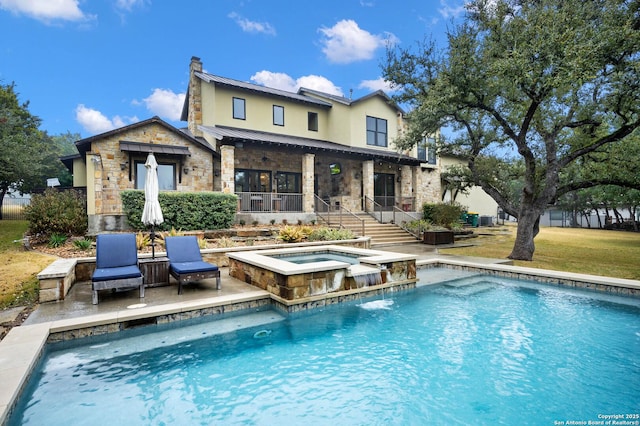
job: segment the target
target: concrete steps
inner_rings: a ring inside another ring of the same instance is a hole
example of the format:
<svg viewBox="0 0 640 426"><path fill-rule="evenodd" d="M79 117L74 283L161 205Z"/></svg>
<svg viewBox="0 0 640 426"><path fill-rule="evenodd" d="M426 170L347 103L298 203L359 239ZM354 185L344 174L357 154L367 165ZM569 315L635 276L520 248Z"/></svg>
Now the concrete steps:
<svg viewBox="0 0 640 426"><path fill-rule="evenodd" d="M384 224L380 223L369 215L365 213L356 214L357 218L351 215L342 215L341 220L337 214L331 218L331 226L337 227L340 219L343 227L349 229L358 236L362 236L362 220L364 220L364 235L370 237L372 246L379 245L414 243L420 241L409 233L397 226L389 223Z"/></svg>

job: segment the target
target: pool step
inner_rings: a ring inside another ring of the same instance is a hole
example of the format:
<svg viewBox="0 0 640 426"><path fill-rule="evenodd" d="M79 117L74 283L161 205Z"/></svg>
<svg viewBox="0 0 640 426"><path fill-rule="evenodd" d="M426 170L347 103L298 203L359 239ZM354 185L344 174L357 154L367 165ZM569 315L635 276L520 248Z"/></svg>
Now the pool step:
<svg viewBox="0 0 640 426"><path fill-rule="evenodd" d="M76 354L79 360L88 361L95 359L107 359L144 352L164 347L169 347L177 344L181 344L215 335L220 335L250 328L273 325L284 321L286 317L274 311L268 310L262 312L258 312L205 321L192 325L176 327L164 330L154 330L151 326L149 334L120 338L115 340L84 347Z"/></svg>

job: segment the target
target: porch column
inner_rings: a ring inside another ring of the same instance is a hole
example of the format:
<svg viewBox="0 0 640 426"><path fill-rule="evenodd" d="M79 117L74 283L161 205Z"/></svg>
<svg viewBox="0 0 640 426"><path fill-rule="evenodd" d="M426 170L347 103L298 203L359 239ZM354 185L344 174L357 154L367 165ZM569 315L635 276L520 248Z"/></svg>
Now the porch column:
<svg viewBox="0 0 640 426"><path fill-rule="evenodd" d="M374 161L372 160L362 162L362 168L363 190L363 197L367 197L370 201L374 199Z"/></svg>
<svg viewBox="0 0 640 426"><path fill-rule="evenodd" d="M235 191L235 181L234 177L235 173L234 159L235 157L235 146L223 145L220 147L221 161L221 169L220 178L222 183L221 188L223 193L229 193L233 194Z"/></svg>
<svg viewBox="0 0 640 426"><path fill-rule="evenodd" d="M303 204L303 211L306 213L314 213L314 179L315 171L314 166L315 158L315 154L304 154L302 160L302 182Z"/></svg>
<svg viewBox="0 0 640 426"><path fill-rule="evenodd" d="M401 198L400 202L401 204L400 208L405 209L409 201L404 199L406 198L408 199L414 196L413 185L413 167L404 164L401 168L401 172L400 193Z"/></svg>

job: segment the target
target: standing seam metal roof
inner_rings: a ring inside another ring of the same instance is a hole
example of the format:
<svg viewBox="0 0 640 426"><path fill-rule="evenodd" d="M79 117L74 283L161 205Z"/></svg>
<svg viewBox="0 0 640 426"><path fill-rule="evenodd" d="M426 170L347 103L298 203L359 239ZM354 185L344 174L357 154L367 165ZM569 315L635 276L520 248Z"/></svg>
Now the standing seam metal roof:
<svg viewBox="0 0 640 426"><path fill-rule="evenodd" d="M331 108L333 104L313 97L306 96L291 92L267 87L219 76L214 75L202 72L195 72L196 76L209 83L213 83L245 90L269 94L274 96L291 99L291 100L315 105L320 107Z"/></svg>
<svg viewBox="0 0 640 426"><path fill-rule="evenodd" d="M332 142L308 138L297 137L279 134L221 126L206 126L202 125L198 128L220 140L226 138L249 142L257 142L305 149L319 151L332 151L336 153L367 157L373 159L382 159L409 165L420 165L422 162L416 158L399 153L366 148L347 146Z"/></svg>

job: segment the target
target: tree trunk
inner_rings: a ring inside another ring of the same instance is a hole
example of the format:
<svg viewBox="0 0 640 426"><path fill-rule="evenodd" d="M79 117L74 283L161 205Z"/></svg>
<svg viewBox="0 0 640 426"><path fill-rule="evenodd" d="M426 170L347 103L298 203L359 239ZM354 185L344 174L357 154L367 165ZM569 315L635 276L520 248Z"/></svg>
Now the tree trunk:
<svg viewBox="0 0 640 426"><path fill-rule="evenodd" d="M521 214L518 220L516 239L511 254L507 257L510 259L531 261L535 250L534 239L539 231L540 214L532 213L527 213L525 214Z"/></svg>

